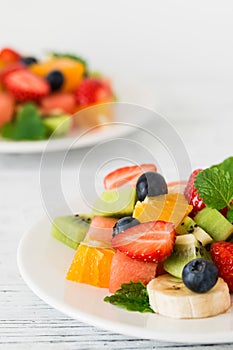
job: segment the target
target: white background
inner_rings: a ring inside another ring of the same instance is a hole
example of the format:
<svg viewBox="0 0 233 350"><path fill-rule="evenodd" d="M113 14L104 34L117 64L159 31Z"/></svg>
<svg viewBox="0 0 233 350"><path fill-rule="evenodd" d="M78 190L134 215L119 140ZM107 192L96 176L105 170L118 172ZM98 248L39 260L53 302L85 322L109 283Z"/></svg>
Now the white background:
<svg viewBox="0 0 233 350"><path fill-rule="evenodd" d="M92 68L101 70L112 76L119 75L131 81L135 84L142 84L148 86L152 89L158 110L172 120L183 118L192 120L204 118L208 119L231 120L233 108L232 86L233 72L233 0L198 0L194 1L184 0L119 0L115 1L103 0L77 0L57 1L8 0L1 1L0 38L0 46L9 45L27 53L40 54L49 50L68 51L75 52L88 58Z"/></svg>

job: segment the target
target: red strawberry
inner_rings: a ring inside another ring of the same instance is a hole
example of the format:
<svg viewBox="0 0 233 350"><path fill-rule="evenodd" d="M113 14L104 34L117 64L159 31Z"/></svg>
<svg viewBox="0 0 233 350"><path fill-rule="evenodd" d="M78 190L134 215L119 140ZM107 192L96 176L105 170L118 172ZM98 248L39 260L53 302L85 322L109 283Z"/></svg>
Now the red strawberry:
<svg viewBox="0 0 233 350"><path fill-rule="evenodd" d="M79 85L75 93L77 102L80 106L83 106L92 104L100 102L108 102L112 100L113 96L113 95L109 82L106 81L102 79L92 78L85 78Z"/></svg>
<svg viewBox="0 0 233 350"><path fill-rule="evenodd" d="M220 242L214 242L211 246L211 254L213 261L217 267L219 273L219 277L223 278L224 280L228 285L230 292L233 292L233 242L228 242L222 241Z"/></svg>
<svg viewBox="0 0 233 350"><path fill-rule="evenodd" d="M49 93L50 89L49 84L45 80L38 76L27 70L19 70L11 73L6 76L4 80L4 83L9 92L15 97L17 101L23 102L28 101L35 101L45 96Z"/></svg>
<svg viewBox="0 0 233 350"><path fill-rule="evenodd" d="M8 122L12 119L14 112L14 106L15 106L13 97L7 93L5 92L0 92L0 127L7 122Z"/></svg>
<svg viewBox="0 0 233 350"><path fill-rule="evenodd" d="M4 82L4 80L7 76L8 75L13 72L16 71L24 69L26 69L25 65L21 62L20 61L18 62L14 62L10 64L9 64L3 68L0 72L0 80Z"/></svg>
<svg viewBox="0 0 233 350"><path fill-rule="evenodd" d="M202 171L202 169L198 169L194 171L193 171L189 179L184 191L184 195L190 205L191 204L193 207L193 214L195 214L206 206L203 201L199 196L197 192L197 190L194 185L194 182L197 174Z"/></svg>
<svg viewBox="0 0 233 350"><path fill-rule="evenodd" d="M130 228L117 234L112 240L112 246L117 249L121 252L132 258L142 261L149 262L158 262L163 260L170 255L173 249L175 240L175 232L173 223L162 221L153 221L151 222L143 223Z"/></svg>
<svg viewBox="0 0 233 350"><path fill-rule="evenodd" d="M143 173L150 171L155 172L157 171L157 167L153 164L140 164L142 165L128 166L120 168L119 168L113 171L106 176L105 175L104 182L104 186L106 190L112 189L123 186L124 185L128 183L131 186L135 187L138 179Z"/></svg>
<svg viewBox="0 0 233 350"><path fill-rule="evenodd" d="M73 94L69 92L58 92L45 97L41 100L42 113L47 114L51 114L57 111L64 113L73 114L75 113L76 107L76 102L74 94Z"/></svg>
<svg viewBox="0 0 233 350"><path fill-rule="evenodd" d="M18 61L20 59L21 55L17 52L16 51L11 49L12 48L3 48L0 52L0 60L6 64Z"/></svg>

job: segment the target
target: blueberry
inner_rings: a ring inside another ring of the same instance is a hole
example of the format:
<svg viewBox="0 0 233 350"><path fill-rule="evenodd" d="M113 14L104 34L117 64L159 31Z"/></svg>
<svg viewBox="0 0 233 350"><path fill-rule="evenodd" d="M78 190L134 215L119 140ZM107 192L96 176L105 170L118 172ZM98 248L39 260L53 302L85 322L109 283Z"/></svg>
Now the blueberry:
<svg viewBox="0 0 233 350"><path fill-rule="evenodd" d="M144 200L146 196L151 197L166 194L168 193L167 186L166 182L163 176L156 172L146 172L139 177L137 182L136 187L137 196L139 201L143 201Z"/></svg>
<svg viewBox="0 0 233 350"><path fill-rule="evenodd" d="M218 271L216 266L211 262L202 258L198 258L191 261L183 267L182 275L182 279L187 288L194 292L199 293L204 293L210 290L216 283L218 279Z"/></svg>
<svg viewBox="0 0 233 350"><path fill-rule="evenodd" d="M64 75L58 70L52 70L46 77L46 79L50 86L51 90L51 91L55 91L59 90L62 86L64 82Z"/></svg>
<svg viewBox="0 0 233 350"><path fill-rule="evenodd" d="M123 231L124 231L129 228L137 225L141 223L136 219L132 217L129 216L127 217L122 218L118 221L117 221L113 228L113 237L117 235L119 233Z"/></svg>
<svg viewBox="0 0 233 350"><path fill-rule="evenodd" d="M28 66L29 66L38 62L38 60L36 58L29 56L25 57L23 57L21 58L21 62Z"/></svg>

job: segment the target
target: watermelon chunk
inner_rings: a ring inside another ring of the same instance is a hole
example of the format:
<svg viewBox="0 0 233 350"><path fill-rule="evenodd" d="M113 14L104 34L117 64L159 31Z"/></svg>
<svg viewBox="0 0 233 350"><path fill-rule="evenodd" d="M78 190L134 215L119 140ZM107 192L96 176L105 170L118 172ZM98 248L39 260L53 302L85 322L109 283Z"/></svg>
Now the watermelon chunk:
<svg viewBox="0 0 233 350"><path fill-rule="evenodd" d="M104 241L107 242L111 242L112 237L113 227L118 220L118 219L110 217L108 217L94 216L91 223L89 230L88 229L87 239Z"/></svg>
<svg viewBox="0 0 233 350"><path fill-rule="evenodd" d="M117 251L112 260L110 275L109 290L112 293L121 288L121 283L129 283L130 281L137 282L141 281L145 286L151 280L155 277L156 273L157 263L151 263L140 261L138 261L127 256L123 253Z"/></svg>

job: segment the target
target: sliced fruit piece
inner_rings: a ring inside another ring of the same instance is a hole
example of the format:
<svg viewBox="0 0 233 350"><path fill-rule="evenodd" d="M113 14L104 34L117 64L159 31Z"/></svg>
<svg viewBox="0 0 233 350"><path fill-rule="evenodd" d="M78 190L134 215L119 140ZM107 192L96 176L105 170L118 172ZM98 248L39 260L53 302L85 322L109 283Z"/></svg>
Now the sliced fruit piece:
<svg viewBox="0 0 233 350"><path fill-rule="evenodd" d="M77 61L70 58L64 57L56 57L58 58L53 58L46 61L31 65L30 70L37 75L44 77L48 75L51 71L58 70L64 75L65 80L62 89L63 91L70 92L74 91L80 83L83 77L84 71L85 69L83 63Z"/></svg>
<svg viewBox="0 0 233 350"><path fill-rule="evenodd" d="M104 186L106 190L114 189L121 186L128 184L129 186L136 187L136 184L139 177L144 173L149 171L153 172L157 172L157 167L153 164L142 164L140 165L128 166L116 169L105 176L104 181Z"/></svg>
<svg viewBox="0 0 233 350"><path fill-rule="evenodd" d="M52 116L44 118L43 117L43 122L46 127L48 132L48 136L53 135L51 134L58 136L62 136L67 134L71 127L72 121L70 116L68 115L61 115L59 116Z"/></svg>
<svg viewBox="0 0 233 350"><path fill-rule="evenodd" d="M40 103L42 108L42 113L45 114L51 114L66 113L71 114L75 113L76 108L76 104L74 95L72 93L66 92L57 92L45 97L41 99Z"/></svg>
<svg viewBox="0 0 233 350"><path fill-rule="evenodd" d="M197 240L204 246L205 246L213 242L213 240L211 236L200 227L199 227L193 219L188 216L186 216L182 221L178 227L176 227L176 233L182 235L193 233Z"/></svg>
<svg viewBox="0 0 233 350"><path fill-rule="evenodd" d="M16 100L21 102L30 101L35 101L45 96L50 92L50 88L47 82L41 78L26 70L18 70L13 72L12 72L7 75L4 80L4 84L10 93L14 96Z"/></svg>
<svg viewBox="0 0 233 350"><path fill-rule="evenodd" d="M201 294L193 292L186 287L181 279L178 279L168 274L165 274L150 281L147 286L147 289L149 297L150 305L155 312L168 317L177 318L201 318L214 316L225 312L231 307L231 300L227 284L220 277L214 287L206 293Z"/></svg>
<svg viewBox="0 0 233 350"><path fill-rule="evenodd" d="M193 174L191 174L186 187L184 191L185 198L186 198L189 204L193 206L193 215L194 215L198 212L204 208L205 208L205 203L204 205L203 199L200 198L194 185L195 179L198 173L199 173L203 170L201 169L196 169L196 170L191 173Z"/></svg>
<svg viewBox="0 0 233 350"><path fill-rule="evenodd" d="M232 235L233 231L233 226L218 210L210 208L204 208L196 215L194 219L196 223L208 233L213 239L213 240L218 241L226 240Z"/></svg>
<svg viewBox="0 0 233 350"><path fill-rule="evenodd" d="M233 273L232 275L233 267L233 243L231 242L227 242L223 241L221 242L214 242L211 246L211 254L213 261L217 267L218 268L219 276L224 279L224 280L228 285L230 292L233 292Z"/></svg>
<svg viewBox="0 0 233 350"><path fill-rule="evenodd" d="M107 242L111 242L113 229L114 226L117 221L117 219L115 218L99 216L94 216L91 223L87 236L87 239L102 241Z"/></svg>
<svg viewBox="0 0 233 350"><path fill-rule="evenodd" d="M26 68L24 64L22 62L18 61L16 62L14 62L7 65L2 69L0 71L0 81L4 82L4 80L7 76L8 75L13 72L20 70L26 70Z"/></svg>
<svg viewBox="0 0 233 350"><path fill-rule="evenodd" d="M77 249L79 243L83 241L90 226L92 218L90 215L82 214L81 215L71 216L73 215L60 217L55 218L52 227L52 231L51 233L53 237L59 240L63 243L69 246L74 249Z"/></svg>
<svg viewBox="0 0 233 350"><path fill-rule="evenodd" d="M185 265L194 259L199 258L210 258L209 253L201 245L193 234L187 234L185 235L176 236L176 240L172 254L164 261L164 267L165 271L178 278L182 278L182 272Z"/></svg>
<svg viewBox="0 0 233 350"><path fill-rule="evenodd" d="M110 271L112 259L115 252L113 249L109 248L93 247L83 244L80 244L76 252L66 277L69 280L76 282L84 283L99 287L105 288L109 288Z"/></svg>
<svg viewBox="0 0 233 350"><path fill-rule="evenodd" d="M152 279L155 277L157 264L148 262L138 261L127 256L119 251L117 251L112 260L110 276L109 289L110 293L115 293L115 291L121 288L121 283L130 283L130 281L137 282L141 282L145 285Z"/></svg>
<svg viewBox="0 0 233 350"><path fill-rule="evenodd" d="M93 209L93 214L99 216L108 216L119 217L131 215L133 211L136 198L136 194L135 189L131 188L123 188L116 190L110 190L104 191L94 204Z"/></svg>
<svg viewBox="0 0 233 350"><path fill-rule="evenodd" d="M5 65L10 63L15 62L19 60L21 56L19 53L12 49L5 47L7 48L3 48L0 52L0 60L4 62Z"/></svg>
<svg viewBox="0 0 233 350"><path fill-rule="evenodd" d="M81 106L86 106L102 102L109 102L113 101L114 97L113 94L110 84L106 79L98 78L86 78L80 83L75 92L77 104Z"/></svg>
<svg viewBox="0 0 233 350"><path fill-rule="evenodd" d="M0 92L0 129L2 125L12 120L14 112L14 107L15 105L14 100L12 96L5 92Z"/></svg>
<svg viewBox="0 0 233 350"><path fill-rule="evenodd" d="M163 260L168 257L171 253L173 249L175 240L175 233L174 226L172 223L161 221L152 221L154 222L149 222L132 227L122 232L121 232L112 239L112 246L120 251L130 257L141 261L154 262L158 262Z"/></svg>
<svg viewBox="0 0 233 350"><path fill-rule="evenodd" d="M146 198L144 202L137 201L134 209L133 216L141 222L146 222L156 220L161 220L174 223L173 224L177 227L183 219L183 218L189 214L192 209L192 206L188 205L187 201L182 194L177 193L175 194L171 194L163 195L155 197Z"/></svg>
<svg viewBox="0 0 233 350"><path fill-rule="evenodd" d="M173 193L173 194L177 193L181 193L184 194L184 191L187 185L187 181L174 181L176 182L171 182L167 184L168 189L168 193Z"/></svg>

